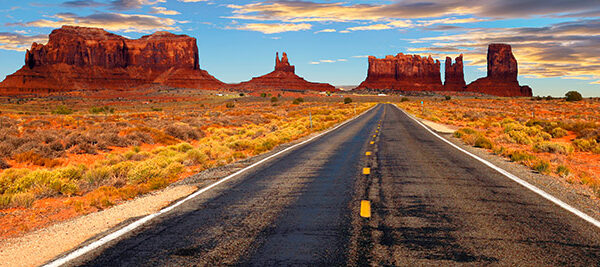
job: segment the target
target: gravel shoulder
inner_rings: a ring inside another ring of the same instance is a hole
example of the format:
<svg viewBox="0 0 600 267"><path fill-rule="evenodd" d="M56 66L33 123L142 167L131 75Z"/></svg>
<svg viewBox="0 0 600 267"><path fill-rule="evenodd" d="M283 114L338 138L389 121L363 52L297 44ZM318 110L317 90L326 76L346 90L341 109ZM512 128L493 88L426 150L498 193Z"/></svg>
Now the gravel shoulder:
<svg viewBox="0 0 600 267"><path fill-rule="evenodd" d="M581 185L571 184L560 178L539 173L526 166L513 162L503 157L496 155L485 149L473 147L465 144L459 139L454 137L447 129L452 129L457 127L437 123L421 119L419 120L446 139L458 146L478 156L511 173L533 185L594 218L600 221L600 199L596 198L591 190Z"/></svg>

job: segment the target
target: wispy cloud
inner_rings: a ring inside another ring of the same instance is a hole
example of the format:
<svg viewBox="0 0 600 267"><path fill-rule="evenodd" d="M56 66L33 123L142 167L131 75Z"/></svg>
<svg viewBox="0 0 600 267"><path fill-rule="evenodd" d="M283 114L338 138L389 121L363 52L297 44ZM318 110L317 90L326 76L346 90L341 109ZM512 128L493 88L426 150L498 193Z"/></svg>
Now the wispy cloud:
<svg viewBox="0 0 600 267"><path fill-rule="evenodd" d="M59 28L64 25L73 25L78 26L103 28L107 30L129 32L152 32L161 30L180 31L176 25L177 21L167 18L163 18L149 15L133 14L107 13L97 13L86 16L81 16L71 13L60 13L51 17L51 19L43 19L22 23L11 23L6 25L11 26L23 26L32 27Z"/></svg>
<svg viewBox="0 0 600 267"><path fill-rule="evenodd" d="M46 43L48 39L48 35L36 35L30 36L17 33L4 32L0 32L0 49L20 51L24 51L30 47L33 42L42 43Z"/></svg>
<svg viewBox="0 0 600 267"><path fill-rule="evenodd" d="M149 0L111 0L110 3L111 9L116 10L121 10L119 11L125 10L138 9L145 5L154 5L158 3L164 3L167 1L165 0L153 0L155 1Z"/></svg>
<svg viewBox="0 0 600 267"><path fill-rule="evenodd" d="M97 2L93 0L77 0L73 1L67 1L62 3L62 5L66 7L85 8L94 7L107 6L107 4L105 3Z"/></svg>
<svg viewBox="0 0 600 267"><path fill-rule="evenodd" d="M245 30L261 32L267 34L273 34L277 33L297 31L308 30L312 28L312 25L307 23L294 24L292 23L275 23L271 24L263 23L248 23L250 24L245 24L235 27L229 29Z"/></svg>
<svg viewBox="0 0 600 267"><path fill-rule="evenodd" d="M176 15L181 14L180 12L172 10L167 10L167 8L163 7L151 7L151 10L153 10L149 13L154 14L171 15Z"/></svg>
<svg viewBox="0 0 600 267"><path fill-rule="evenodd" d="M322 29L324 30L316 31L315 34L318 33L332 33L337 31L334 29Z"/></svg>

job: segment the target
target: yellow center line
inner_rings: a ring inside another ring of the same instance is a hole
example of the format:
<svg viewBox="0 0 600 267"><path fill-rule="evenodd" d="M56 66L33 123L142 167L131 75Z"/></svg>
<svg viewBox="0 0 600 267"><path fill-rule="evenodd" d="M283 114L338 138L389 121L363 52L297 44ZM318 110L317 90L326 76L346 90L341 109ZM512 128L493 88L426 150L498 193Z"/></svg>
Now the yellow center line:
<svg viewBox="0 0 600 267"><path fill-rule="evenodd" d="M363 200L361 201L360 216L366 218L370 218L371 216L371 212L370 201L366 200Z"/></svg>
<svg viewBox="0 0 600 267"><path fill-rule="evenodd" d="M374 144L374 141L371 141L370 144Z"/></svg>
<svg viewBox="0 0 600 267"><path fill-rule="evenodd" d="M368 150L366 153L366 156L370 156L371 154L370 150L369 152Z"/></svg>
<svg viewBox="0 0 600 267"><path fill-rule="evenodd" d="M368 175L370 174L370 168L363 168L363 174Z"/></svg>

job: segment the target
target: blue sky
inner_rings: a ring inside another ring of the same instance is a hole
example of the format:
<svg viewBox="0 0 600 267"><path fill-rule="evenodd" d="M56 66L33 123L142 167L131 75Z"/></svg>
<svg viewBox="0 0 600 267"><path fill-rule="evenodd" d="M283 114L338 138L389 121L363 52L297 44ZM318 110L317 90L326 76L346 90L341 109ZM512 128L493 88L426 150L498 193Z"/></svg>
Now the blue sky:
<svg viewBox="0 0 600 267"><path fill-rule="evenodd" d="M65 24L102 28L133 39L160 30L193 36L198 40L201 67L224 82L241 82L273 70L275 51L286 51L298 74L310 81L327 82L336 85L356 85L365 79L367 68L367 54L379 57L396 53L431 55L443 62L446 56L454 57L463 52L465 61L465 78L467 83L485 75L485 60L487 45L492 42L503 42L513 45L513 51L519 63L519 81L534 88L534 95L547 95L562 96L568 90L578 90L585 96L600 96L600 1L581 0L449 0L436 2L424 0L373 1L286 1L200 0L20 0L0 0L0 80L23 66L24 52L34 41L44 43L51 30Z"/></svg>

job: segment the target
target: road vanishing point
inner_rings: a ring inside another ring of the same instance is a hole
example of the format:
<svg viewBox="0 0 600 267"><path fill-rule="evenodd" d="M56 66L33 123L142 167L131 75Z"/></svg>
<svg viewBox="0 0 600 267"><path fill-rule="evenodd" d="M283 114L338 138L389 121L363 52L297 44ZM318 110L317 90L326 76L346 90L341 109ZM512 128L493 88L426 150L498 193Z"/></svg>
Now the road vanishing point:
<svg viewBox="0 0 600 267"><path fill-rule="evenodd" d="M380 104L369 111L329 132L284 151L192 197L173 208L83 253L81 247L77 257L57 263L73 266L213 266L225 265L262 266L316 265L323 266L506 265L544 266L553 265L600 266L600 228L534 192L437 137L394 105Z"/></svg>

